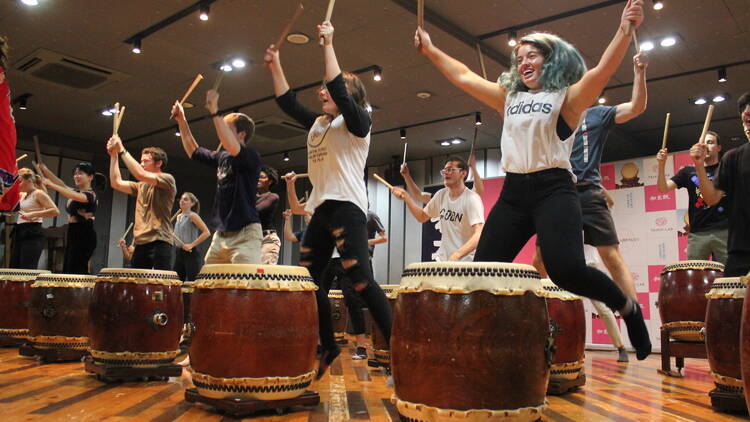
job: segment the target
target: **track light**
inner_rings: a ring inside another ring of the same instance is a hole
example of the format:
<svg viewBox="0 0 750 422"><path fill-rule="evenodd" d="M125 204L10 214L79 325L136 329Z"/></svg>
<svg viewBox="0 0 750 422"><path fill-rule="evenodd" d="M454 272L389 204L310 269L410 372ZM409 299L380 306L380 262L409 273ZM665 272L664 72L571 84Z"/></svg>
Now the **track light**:
<svg viewBox="0 0 750 422"><path fill-rule="evenodd" d="M727 81L727 69L726 67L722 67L718 69L718 82L722 83Z"/></svg>
<svg viewBox="0 0 750 422"><path fill-rule="evenodd" d="M664 5L663 1L659 0L654 0L653 9L655 10L659 10L663 9Z"/></svg>
<svg viewBox="0 0 750 422"><path fill-rule="evenodd" d="M406 138L406 130L405 128L401 128L400 131L400 139L405 140Z"/></svg>
<svg viewBox="0 0 750 422"><path fill-rule="evenodd" d="M382 68L379 66L375 66L374 71L373 79L378 82L382 80Z"/></svg>
<svg viewBox="0 0 750 422"><path fill-rule="evenodd" d="M508 45L512 47L515 47L517 44L518 43L517 38L517 32L515 31L510 31L508 38Z"/></svg>
<svg viewBox="0 0 750 422"><path fill-rule="evenodd" d="M133 42L133 46L131 51L136 54L140 54L141 52L142 42L141 44L141 39L135 39Z"/></svg>
<svg viewBox="0 0 750 422"><path fill-rule="evenodd" d="M12 102L15 104L17 104L19 109L22 110L27 110L28 108L28 99L33 95L29 93L25 93L20 95Z"/></svg>
<svg viewBox="0 0 750 422"><path fill-rule="evenodd" d="M481 126L482 124L481 112L476 112L475 115L475 125L477 126Z"/></svg>
<svg viewBox="0 0 750 422"><path fill-rule="evenodd" d="M287 162L290 161L290 157L288 152L284 152L283 155L283 161Z"/></svg>
<svg viewBox="0 0 750 422"><path fill-rule="evenodd" d="M204 3L203 5L202 3L199 9L200 10L199 19L203 21L207 21L209 18L210 7L209 5Z"/></svg>

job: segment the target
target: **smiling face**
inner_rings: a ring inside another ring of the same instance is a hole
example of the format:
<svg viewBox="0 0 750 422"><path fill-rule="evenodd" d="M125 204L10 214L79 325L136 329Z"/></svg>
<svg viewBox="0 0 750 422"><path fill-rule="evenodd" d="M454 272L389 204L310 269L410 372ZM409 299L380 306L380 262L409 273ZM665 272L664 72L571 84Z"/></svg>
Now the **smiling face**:
<svg viewBox="0 0 750 422"><path fill-rule="evenodd" d="M194 203L190 197L185 193L180 198L179 202L179 206L182 212L185 213L187 212L193 207Z"/></svg>
<svg viewBox="0 0 750 422"><path fill-rule="evenodd" d="M327 114L338 115L339 111L337 106L330 96L329 92L325 86L321 86L318 91L318 96L321 103L323 112Z"/></svg>
<svg viewBox="0 0 750 422"><path fill-rule="evenodd" d="M91 186L91 183L93 179L93 175L90 175L85 172L80 170L81 169L76 169L73 173L73 179L75 184L77 188L82 189L86 188Z"/></svg>
<svg viewBox="0 0 750 422"><path fill-rule="evenodd" d="M744 132L749 142L750 140L750 104L747 104L741 113L741 118L743 125Z"/></svg>
<svg viewBox="0 0 750 422"><path fill-rule="evenodd" d="M257 189L261 194L270 190L271 180L268 176L266 172L262 171L261 170L259 177L257 185Z"/></svg>
<svg viewBox="0 0 750 422"><path fill-rule="evenodd" d="M536 45L525 43L518 47L516 61L517 70L525 86L530 89L537 89L541 88L541 82L542 68L545 58L541 50Z"/></svg>

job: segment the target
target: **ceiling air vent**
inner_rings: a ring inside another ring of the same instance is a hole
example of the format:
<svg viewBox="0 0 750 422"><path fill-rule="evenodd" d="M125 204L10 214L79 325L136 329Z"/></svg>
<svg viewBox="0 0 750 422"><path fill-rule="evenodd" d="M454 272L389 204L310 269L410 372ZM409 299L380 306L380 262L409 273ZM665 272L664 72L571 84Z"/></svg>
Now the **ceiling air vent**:
<svg viewBox="0 0 750 422"><path fill-rule="evenodd" d="M112 82L121 81L129 77L129 75L88 62L46 49L41 48L15 63L15 69L33 78L69 88L88 90L95 90Z"/></svg>

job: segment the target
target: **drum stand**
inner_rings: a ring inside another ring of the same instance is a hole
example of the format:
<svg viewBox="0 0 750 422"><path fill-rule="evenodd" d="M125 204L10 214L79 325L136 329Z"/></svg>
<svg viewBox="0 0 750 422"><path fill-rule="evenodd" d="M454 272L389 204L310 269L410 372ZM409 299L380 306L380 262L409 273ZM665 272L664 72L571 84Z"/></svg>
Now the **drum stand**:
<svg viewBox="0 0 750 422"><path fill-rule="evenodd" d="M748 414L748 410L744 396L741 392L731 391L718 386L708 393L711 400L711 405L715 410L726 413L739 414Z"/></svg>
<svg viewBox="0 0 750 422"><path fill-rule="evenodd" d="M289 412L291 406L317 406L320 402L320 397L318 393L314 391L306 391L301 395L296 398L277 400L235 399L228 398L224 399L219 399L206 397L200 394L196 388L190 388L185 391L185 401L192 403L202 403L215 408L221 413L225 413L236 418L247 416L260 411L273 409L277 414L281 415Z"/></svg>
<svg viewBox="0 0 750 422"><path fill-rule="evenodd" d="M661 333L661 353L662 367L656 371L664 375L681 378L683 377L681 372L684 365L684 358L696 358L707 359L707 354L706 347L704 342L689 342L674 340L670 340L669 332L662 327L660 331ZM676 371L671 370L671 357L675 357Z"/></svg>
<svg viewBox="0 0 750 422"><path fill-rule="evenodd" d="M586 381L586 376L583 370L582 370L578 377L574 379L570 380L550 380L548 384L547 395L562 395L576 389L581 386L585 385Z"/></svg>
<svg viewBox="0 0 750 422"><path fill-rule="evenodd" d="M19 347L24 344L26 340L22 338L15 337L9 336L0 336L0 347Z"/></svg>
<svg viewBox="0 0 750 422"><path fill-rule="evenodd" d="M60 349L38 348L31 343L28 342L23 344L19 347L19 354L23 356L32 357L36 356L43 363L59 362L72 361L80 361L83 357L88 355L88 351L84 350L66 349Z"/></svg>
<svg viewBox="0 0 750 422"><path fill-rule="evenodd" d="M92 356L87 356L84 360L85 366L85 370L95 374L97 379L106 383L115 382L140 381L147 379L159 379L164 380L169 377L179 377L182 373L182 367L173 363L163 364L159 366L142 368L138 367L107 366L100 364L94 362Z"/></svg>

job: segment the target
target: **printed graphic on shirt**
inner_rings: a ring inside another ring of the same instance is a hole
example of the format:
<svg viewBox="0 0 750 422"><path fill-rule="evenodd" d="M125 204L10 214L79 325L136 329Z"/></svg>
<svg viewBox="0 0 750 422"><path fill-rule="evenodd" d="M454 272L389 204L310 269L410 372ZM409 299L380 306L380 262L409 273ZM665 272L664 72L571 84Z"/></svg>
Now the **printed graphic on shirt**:
<svg viewBox="0 0 750 422"><path fill-rule="evenodd" d="M535 113L539 113L550 114L552 110L552 104L550 103L534 102L533 100L527 104L525 101L522 101L517 104L507 107L506 111L506 115L528 114Z"/></svg>
<svg viewBox="0 0 750 422"><path fill-rule="evenodd" d="M710 207L705 200L699 187L699 180L697 175L693 175L690 179L694 186L694 190L696 198L695 202L692 204L695 208L700 209L706 209ZM724 211L724 207L718 205L717 209L720 213ZM714 181L715 177L709 175L709 180Z"/></svg>

